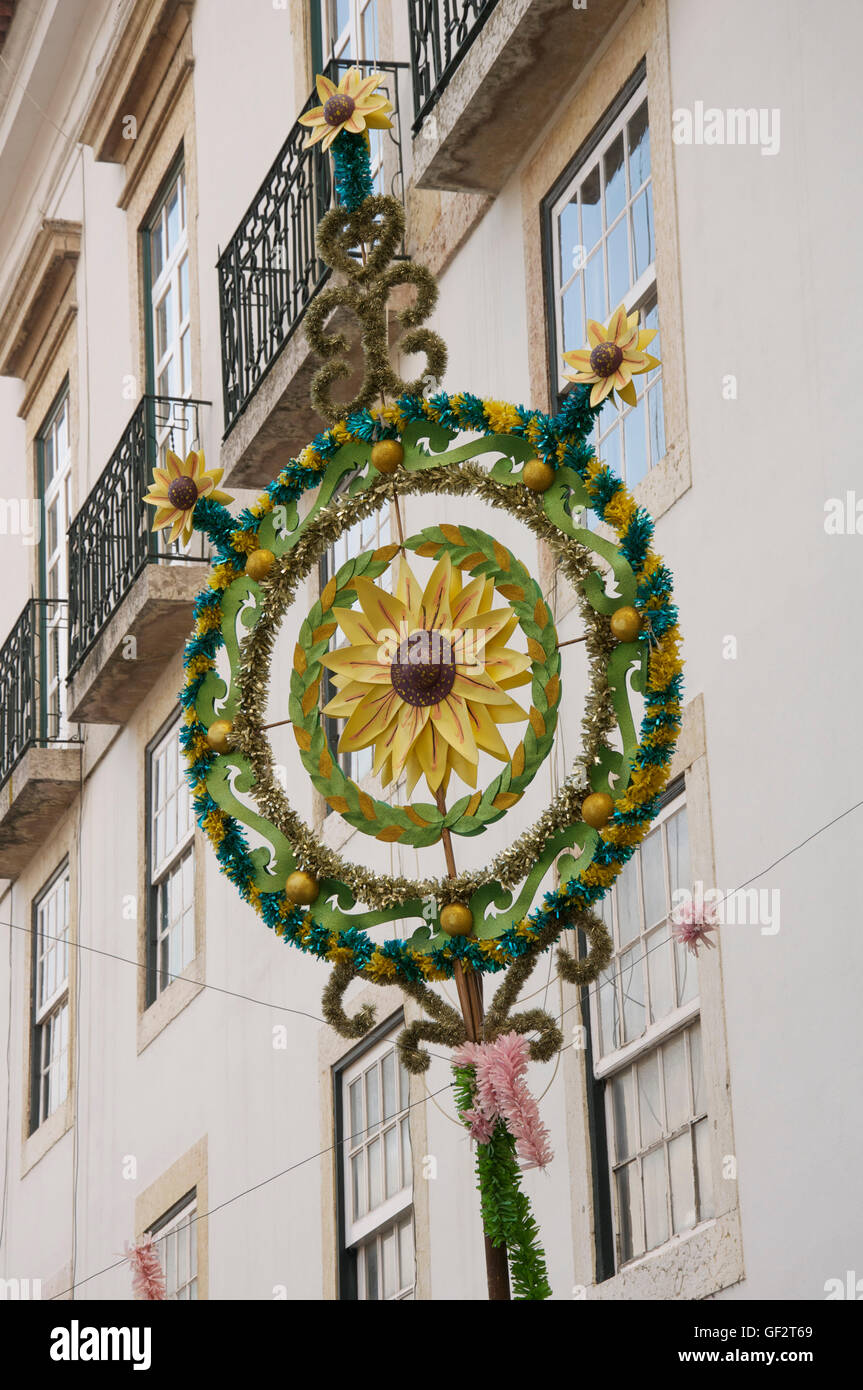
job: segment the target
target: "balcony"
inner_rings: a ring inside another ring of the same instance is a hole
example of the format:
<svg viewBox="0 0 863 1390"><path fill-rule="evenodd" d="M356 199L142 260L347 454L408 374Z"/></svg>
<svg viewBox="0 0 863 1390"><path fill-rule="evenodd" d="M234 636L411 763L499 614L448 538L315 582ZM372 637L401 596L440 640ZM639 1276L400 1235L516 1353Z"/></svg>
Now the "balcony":
<svg viewBox="0 0 863 1390"><path fill-rule="evenodd" d="M67 630L67 605L59 600L29 600L0 652L0 878L15 879L38 847L43 844L79 792L81 772L81 749L65 718L64 673Z"/></svg>
<svg viewBox="0 0 863 1390"><path fill-rule="evenodd" d="M226 482L238 486L262 486L323 427L309 402L309 385L317 363L298 329L309 304L331 273L316 254L315 237L317 223L335 201L330 156L321 152L320 146L306 147L308 130L296 123L218 263L225 433L221 457ZM404 186L399 117L399 81L407 83L408 67L404 63L358 64L365 71L379 70L385 75L381 87L394 105L392 131L372 132L378 188L403 198ZM336 83L352 63L339 60L330 62L324 71ZM316 93L311 94L303 110L320 103Z"/></svg>
<svg viewBox="0 0 863 1390"><path fill-rule="evenodd" d="M177 653L191 628L194 599L202 584L206 555L204 538L196 533L187 552L166 545L163 534L150 531L154 509L142 500L152 481L152 469L168 447L182 456L200 446L199 411L206 402L146 395L136 408L107 465L69 529L69 719L78 723L123 724Z"/></svg>
<svg viewBox="0 0 863 1390"><path fill-rule="evenodd" d="M418 187L498 194L596 53L628 0L591 0L584 8L574 8L571 0L411 0L409 14L414 95L414 181Z"/></svg>

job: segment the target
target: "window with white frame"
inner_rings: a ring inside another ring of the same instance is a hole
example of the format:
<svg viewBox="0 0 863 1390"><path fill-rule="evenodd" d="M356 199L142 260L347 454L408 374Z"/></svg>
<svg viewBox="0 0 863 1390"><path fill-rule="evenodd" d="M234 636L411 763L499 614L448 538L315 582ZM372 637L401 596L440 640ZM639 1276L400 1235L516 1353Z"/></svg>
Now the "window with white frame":
<svg viewBox="0 0 863 1390"><path fill-rule="evenodd" d="M343 64L356 63L369 72L381 56L379 43L378 0L313 0L319 7L323 66L334 59ZM370 129L369 134L372 175L376 191L383 194L383 141L385 131ZM345 68L340 68L338 78L344 75ZM390 99L394 101L394 93L388 92Z"/></svg>
<svg viewBox="0 0 863 1390"><path fill-rule="evenodd" d="M589 995L594 1075L603 1092L616 1264L618 1268L713 1215L707 1108L703 1071L696 958L672 936L672 896L677 889L691 889L686 805L681 794L669 802L603 902L601 911L614 943L614 958Z"/></svg>
<svg viewBox="0 0 863 1390"><path fill-rule="evenodd" d="M67 864L51 880L34 904L34 946L32 1002L32 1079L31 1132L56 1111L67 1097L69 1077L69 870Z"/></svg>
<svg viewBox="0 0 863 1390"><path fill-rule="evenodd" d="M190 399L192 387L189 257L185 169L181 165L170 179L147 225L147 237L149 269L150 357L151 388L157 396L178 399ZM175 422L173 411L156 410L156 436L160 460L163 464L168 447L184 458L192 441L186 439L185 414L181 409Z"/></svg>
<svg viewBox="0 0 863 1390"><path fill-rule="evenodd" d="M330 547L321 565L320 579L321 589L347 560L363 553L391 543L391 526L390 509L384 506L371 516L355 523ZM372 772L375 751L370 747L356 752L339 754L336 747L347 720L324 716L324 726L332 756L337 759L345 774L357 783ZM328 672L322 683L322 701L325 705L337 692L331 676ZM376 582L385 588L390 582L385 572Z"/></svg>
<svg viewBox="0 0 863 1390"><path fill-rule="evenodd" d="M166 1298L173 1301L196 1300L198 1296L197 1233L197 1213L196 1190L184 1197L150 1228L165 1278Z"/></svg>
<svg viewBox="0 0 863 1390"><path fill-rule="evenodd" d="M49 739L62 739L69 732L66 724L67 626L68 572L67 539L71 509L71 457L69 392L66 384L37 436L37 454L43 516L41 544L42 564L42 598L46 601L40 611L41 664L43 736Z"/></svg>
<svg viewBox="0 0 863 1390"><path fill-rule="evenodd" d="M551 263L553 324L550 338L554 352L552 374L558 392L564 389L562 353L586 346L588 319L605 323L621 302L629 313L639 310L641 327L658 330L648 351L661 359L656 276L650 134L646 85L643 81L624 100L612 117L546 202L546 232ZM637 400L633 408L610 398L602 406L594 439L597 456L632 488L665 456L662 367L633 378Z"/></svg>
<svg viewBox="0 0 863 1390"><path fill-rule="evenodd" d="M359 1300L406 1299L414 1296L415 1270L412 1198L412 1167L409 1116L409 1076L399 1058L394 1036L389 1036L367 1049L338 1075L338 1092L341 1109L343 1192L341 1247L355 1273L355 1295Z"/></svg>
<svg viewBox="0 0 863 1390"><path fill-rule="evenodd" d="M379 58L378 0L316 0L320 7L322 52L324 63L332 59L347 61L374 61Z"/></svg>
<svg viewBox="0 0 863 1390"><path fill-rule="evenodd" d="M179 743L179 720L153 745L148 754L149 847L149 946L148 1003L153 1001L196 956L194 903L194 817L190 793L183 774Z"/></svg>

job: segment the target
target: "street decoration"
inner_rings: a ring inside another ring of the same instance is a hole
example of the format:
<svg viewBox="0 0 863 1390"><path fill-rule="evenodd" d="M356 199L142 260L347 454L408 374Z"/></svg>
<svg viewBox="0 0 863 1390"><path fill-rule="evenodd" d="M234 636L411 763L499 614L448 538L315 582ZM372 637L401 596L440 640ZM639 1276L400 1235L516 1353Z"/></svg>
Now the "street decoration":
<svg viewBox="0 0 863 1390"><path fill-rule="evenodd" d="M195 629L185 648L182 743L198 821L239 895L282 940L331 966L322 1006L329 1024L346 1037L362 1038L375 1024L370 1005L347 1014L343 996L352 979L400 987L414 1006L398 1042L403 1062L415 1074L429 1068L428 1043L452 1048L457 1107L476 1144L490 1297L543 1298L550 1293L538 1232L519 1181L520 1165L546 1166L552 1150L524 1080L529 1061L550 1060L564 1043L559 1023L544 1008L516 1008L519 994L540 955L555 945L562 978L585 987L610 963L612 944L596 909L656 816L681 719L680 638L670 572L652 549L653 522L590 444L598 412L611 390L632 404L632 376L658 365L645 350L652 337L621 306L605 328L591 321L588 349L565 357L578 371L557 415L436 387L446 368L446 345L424 324L436 301L437 285L427 268L394 258L405 230L401 204L373 190L367 130L388 120L389 103L375 95L381 76L352 70L338 86L318 78L322 104L303 120L332 153L338 202L320 221L317 250L336 275L306 311L306 334L321 359L311 398L328 425L271 481L254 504L232 515L201 455L158 472L150 496L160 523L185 536L190 523L210 539L212 574L195 604ZM482 869L459 869L455 845L510 815L553 748L566 676L553 616L533 575L496 536L467 523L433 523L405 535L399 501L420 497L430 518L440 496L474 498L519 520L573 587L583 621L590 687L581 722L581 749L548 806ZM306 580L344 532L383 507L394 508L400 541L351 556L330 576L298 627L286 714L305 774L332 810L365 836L422 851L441 845L448 872L411 878L379 871L325 846L277 778L267 725L272 655L281 625ZM349 375L346 336L329 322L333 311L357 316L365 368L359 392L345 405L331 399L332 384ZM386 308L392 288L413 285L414 302L398 310L401 352L426 354L423 375L403 382L394 368ZM373 796L348 776L325 735L326 716L346 720L338 751L370 750L382 795ZM453 979L461 1008L453 1008L432 985ZM486 753L501 769L483 786L479 768ZM485 975L503 976L487 1006L481 989ZM578 932L577 959L559 941L566 928ZM633 692L644 700L639 728L630 707ZM379 929L395 922L403 935L385 938ZM421 558L433 565L427 578L416 577Z"/></svg>

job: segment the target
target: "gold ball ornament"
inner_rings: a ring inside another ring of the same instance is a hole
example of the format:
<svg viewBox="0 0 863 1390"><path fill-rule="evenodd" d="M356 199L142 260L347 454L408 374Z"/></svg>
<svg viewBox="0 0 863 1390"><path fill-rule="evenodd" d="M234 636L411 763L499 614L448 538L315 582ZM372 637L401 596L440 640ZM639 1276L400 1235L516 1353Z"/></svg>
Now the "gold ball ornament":
<svg viewBox="0 0 863 1390"><path fill-rule="evenodd" d="M206 740L210 748L215 752L219 754L227 753L230 749L228 738L232 730L232 725L230 720L219 719L213 722L206 734Z"/></svg>
<svg viewBox="0 0 863 1390"><path fill-rule="evenodd" d="M600 830L608 823L614 811L614 803L612 797L607 793L593 793L586 798L582 804L582 819L586 824L595 829Z"/></svg>
<svg viewBox="0 0 863 1390"><path fill-rule="evenodd" d="M245 573L254 580L259 581L263 580L270 574L275 562L275 555L271 550L262 548L254 550L248 555L245 567Z"/></svg>
<svg viewBox="0 0 863 1390"><path fill-rule="evenodd" d="M473 915L469 907L465 903L454 902L444 906L440 913L440 923L443 930L451 936L467 936L473 931Z"/></svg>
<svg viewBox="0 0 863 1390"><path fill-rule="evenodd" d="M390 439L384 439L374 444L371 451L371 463L379 472L387 474L395 472L401 465L404 459L404 448L398 440Z"/></svg>
<svg viewBox="0 0 863 1390"><path fill-rule="evenodd" d="M611 615L610 622L611 631L616 639L622 643L635 641L641 632L641 617L635 608L631 606L621 606Z"/></svg>
<svg viewBox="0 0 863 1390"><path fill-rule="evenodd" d="M288 898L297 905L308 906L314 903L319 896L320 888L318 880L312 875L304 871L296 870L288 876L285 886L285 891Z"/></svg>
<svg viewBox="0 0 863 1390"><path fill-rule="evenodd" d="M525 463L522 476L525 486L532 491L541 493L546 491L552 485L555 475L555 470L546 462L539 458L532 458Z"/></svg>

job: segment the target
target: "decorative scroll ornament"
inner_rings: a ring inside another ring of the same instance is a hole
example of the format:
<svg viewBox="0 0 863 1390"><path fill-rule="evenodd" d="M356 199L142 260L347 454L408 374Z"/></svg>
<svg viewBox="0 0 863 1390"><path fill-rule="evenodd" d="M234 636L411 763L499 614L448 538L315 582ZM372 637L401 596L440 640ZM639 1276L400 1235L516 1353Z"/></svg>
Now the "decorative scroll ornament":
<svg viewBox="0 0 863 1390"><path fill-rule="evenodd" d="M425 1045L495 1044L517 1094L525 1058L548 1061L563 1044L559 1022L542 1008L517 1009L518 996L540 956L574 928L589 951L576 960L558 945L559 975L574 986L587 986L609 965L613 947L596 908L656 816L681 721L680 639L669 571L651 548L653 524L590 445L600 404L612 389L628 400L632 375L657 365L643 350L650 338L621 307L606 328L590 323L590 349L575 356L580 378L556 416L462 393L423 395L421 381L401 382L390 363L385 310L393 286L413 283L417 299L400 313L404 352L425 351L432 376L444 372L445 345L421 324L438 293L430 272L409 262L390 264L405 227L401 206L372 192L367 145L336 97L365 101L366 121L387 115L358 74L322 95L322 113L308 113L314 139L330 140L341 203L322 219L318 248L342 281L318 295L307 312L308 337L323 359L312 397L329 424L236 518L196 484L193 524L209 537L214 554L211 577L195 603L195 629L185 649L183 746L198 821L239 894L280 938L333 966L322 1004L328 1022L347 1038L362 1038L375 1024L371 1005L347 1013L343 996L352 980L399 985L415 1007L398 1042L407 1069L420 1074L431 1061ZM477 835L512 812L552 747L565 681L555 623L535 579L496 537L465 523L426 525L417 535L402 535L399 498L473 497L520 520L573 588L583 621L590 690L582 719L581 750L547 807L482 869L458 870L452 837ZM309 575L340 536L384 506L396 508L401 543L353 555L331 576L299 627L286 710L303 767L332 810L366 835L417 849L443 844L448 874L409 879L345 860L304 823L277 777L266 725L271 658L281 623ZM544 1298L549 1292L534 1225L518 1182L518 1151L504 1107L497 1106L477 1155L484 1221L493 1249L508 1248L517 1297ZM406 797L374 797L345 774L323 733L323 715L346 719L341 750L371 749L384 786L406 775ZM346 338L324 326L333 310L353 312L361 326L366 375L355 399L337 406L328 388L349 373ZM462 1053L455 1080L460 1112L476 1110L477 1066L487 1053ZM452 977L458 987L461 1015L428 985ZM482 1010L481 976L506 972L487 1010ZM486 787L477 776L480 754L489 752L502 768ZM432 573L421 584L407 555L432 561ZM390 923L405 924L403 937L372 933ZM630 706L633 693L644 700L638 729ZM336 689L326 705L321 689L329 671ZM560 886L542 892L553 868ZM587 509L605 526L584 526ZM432 800L412 799L423 785Z"/></svg>

